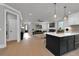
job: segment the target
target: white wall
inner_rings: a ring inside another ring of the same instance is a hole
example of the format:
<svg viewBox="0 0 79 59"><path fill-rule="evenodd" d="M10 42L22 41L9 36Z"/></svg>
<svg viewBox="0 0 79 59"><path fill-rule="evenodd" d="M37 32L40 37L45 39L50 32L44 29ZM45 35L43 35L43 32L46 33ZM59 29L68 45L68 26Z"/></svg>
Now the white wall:
<svg viewBox="0 0 79 59"><path fill-rule="evenodd" d="M4 41L5 37L4 31L5 27L4 29L4 22L5 24L4 20L5 22L4 17L3 11L4 12L2 5L1 7L0 5L0 29L1 27L0 34L0 48L4 47L5 39Z"/></svg>
<svg viewBox="0 0 79 59"><path fill-rule="evenodd" d="M42 30L44 31L48 31L48 27L49 29L48 24L50 23L46 22L43 22L42 25Z"/></svg>
<svg viewBox="0 0 79 59"><path fill-rule="evenodd" d="M69 25L79 25L79 12L75 13L74 13L70 15L69 16L69 20L68 18Z"/></svg>

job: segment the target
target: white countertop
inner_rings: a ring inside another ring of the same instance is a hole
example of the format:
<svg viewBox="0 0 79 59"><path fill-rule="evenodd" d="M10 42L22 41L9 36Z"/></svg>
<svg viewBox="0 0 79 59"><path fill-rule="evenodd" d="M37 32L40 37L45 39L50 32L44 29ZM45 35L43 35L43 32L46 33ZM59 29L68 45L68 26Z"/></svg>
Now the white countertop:
<svg viewBox="0 0 79 59"><path fill-rule="evenodd" d="M71 33L61 33L51 32L47 32L43 34L48 34L53 36L62 37L75 35L78 35L79 33L75 33L77 32L73 33L69 32Z"/></svg>

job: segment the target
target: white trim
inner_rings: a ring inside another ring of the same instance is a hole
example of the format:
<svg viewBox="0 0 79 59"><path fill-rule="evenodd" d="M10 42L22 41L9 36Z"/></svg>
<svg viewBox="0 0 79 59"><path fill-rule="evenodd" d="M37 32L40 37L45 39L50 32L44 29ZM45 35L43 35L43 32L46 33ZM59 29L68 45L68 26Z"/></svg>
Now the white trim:
<svg viewBox="0 0 79 59"><path fill-rule="evenodd" d="M22 16L21 12L17 10L6 4L2 3L0 3L0 5L4 6L16 12L18 12L21 18L21 21L23 19Z"/></svg>
<svg viewBox="0 0 79 59"><path fill-rule="evenodd" d="M5 21L5 26L4 24L5 29L4 34L5 32L5 47L6 45L6 41L7 43L6 36L6 13L8 12L13 14L17 16L17 42L20 42L20 22L19 15L16 13L8 9L5 9L4 12L5 17L4 15Z"/></svg>
<svg viewBox="0 0 79 59"><path fill-rule="evenodd" d="M18 27L17 31L18 29L17 33L18 37L17 35L17 42L20 42L21 38L20 40L20 19L18 18L20 18L18 14L17 16L17 26L18 24L17 29Z"/></svg>
<svg viewBox="0 0 79 59"><path fill-rule="evenodd" d="M15 15L19 15L18 14L8 9L5 9L5 12L9 12Z"/></svg>
<svg viewBox="0 0 79 59"><path fill-rule="evenodd" d="M6 11L4 11L4 22L5 20L4 27L4 32L5 36L4 34L5 41L4 44L6 47Z"/></svg>

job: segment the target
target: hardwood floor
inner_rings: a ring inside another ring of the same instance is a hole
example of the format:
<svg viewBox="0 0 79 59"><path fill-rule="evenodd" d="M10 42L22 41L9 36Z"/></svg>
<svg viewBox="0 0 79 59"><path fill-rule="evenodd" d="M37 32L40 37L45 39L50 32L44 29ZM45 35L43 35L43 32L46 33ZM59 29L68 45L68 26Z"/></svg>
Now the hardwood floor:
<svg viewBox="0 0 79 59"><path fill-rule="evenodd" d="M45 39L42 37L40 36L42 35L38 36L40 35L36 36L32 36L34 37L29 36L29 38L28 36L29 34L24 35L27 36L27 38L23 38L25 39L23 40L19 43L18 43L15 41L9 42L7 43L7 47L3 49L0 49L0 56L54 56L52 53L45 48ZM65 54L62 56L79 56L79 49L72 51Z"/></svg>
<svg viewBox="0 0 79 59"><path fill-rule="evenodd" d="M0 50L0 55L5 56L52 56L54 55L45 48L44 39L40 39L35 36L35 37L27 39L22 40L20 43L15 42L17 41L9 42L8 42L7 46L8 44L7 48L1 49Z"/></svg>

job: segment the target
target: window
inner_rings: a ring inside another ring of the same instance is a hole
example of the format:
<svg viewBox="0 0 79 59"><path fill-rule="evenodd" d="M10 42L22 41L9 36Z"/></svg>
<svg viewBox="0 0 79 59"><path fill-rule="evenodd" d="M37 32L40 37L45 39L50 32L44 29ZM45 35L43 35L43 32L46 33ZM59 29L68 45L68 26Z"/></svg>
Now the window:
<svg viewBox="0 0 79 59"><path fill-rule="evenodd" d="M58 30L59 28L64 29L64 21L59 21L58 24Z"/></svg>

